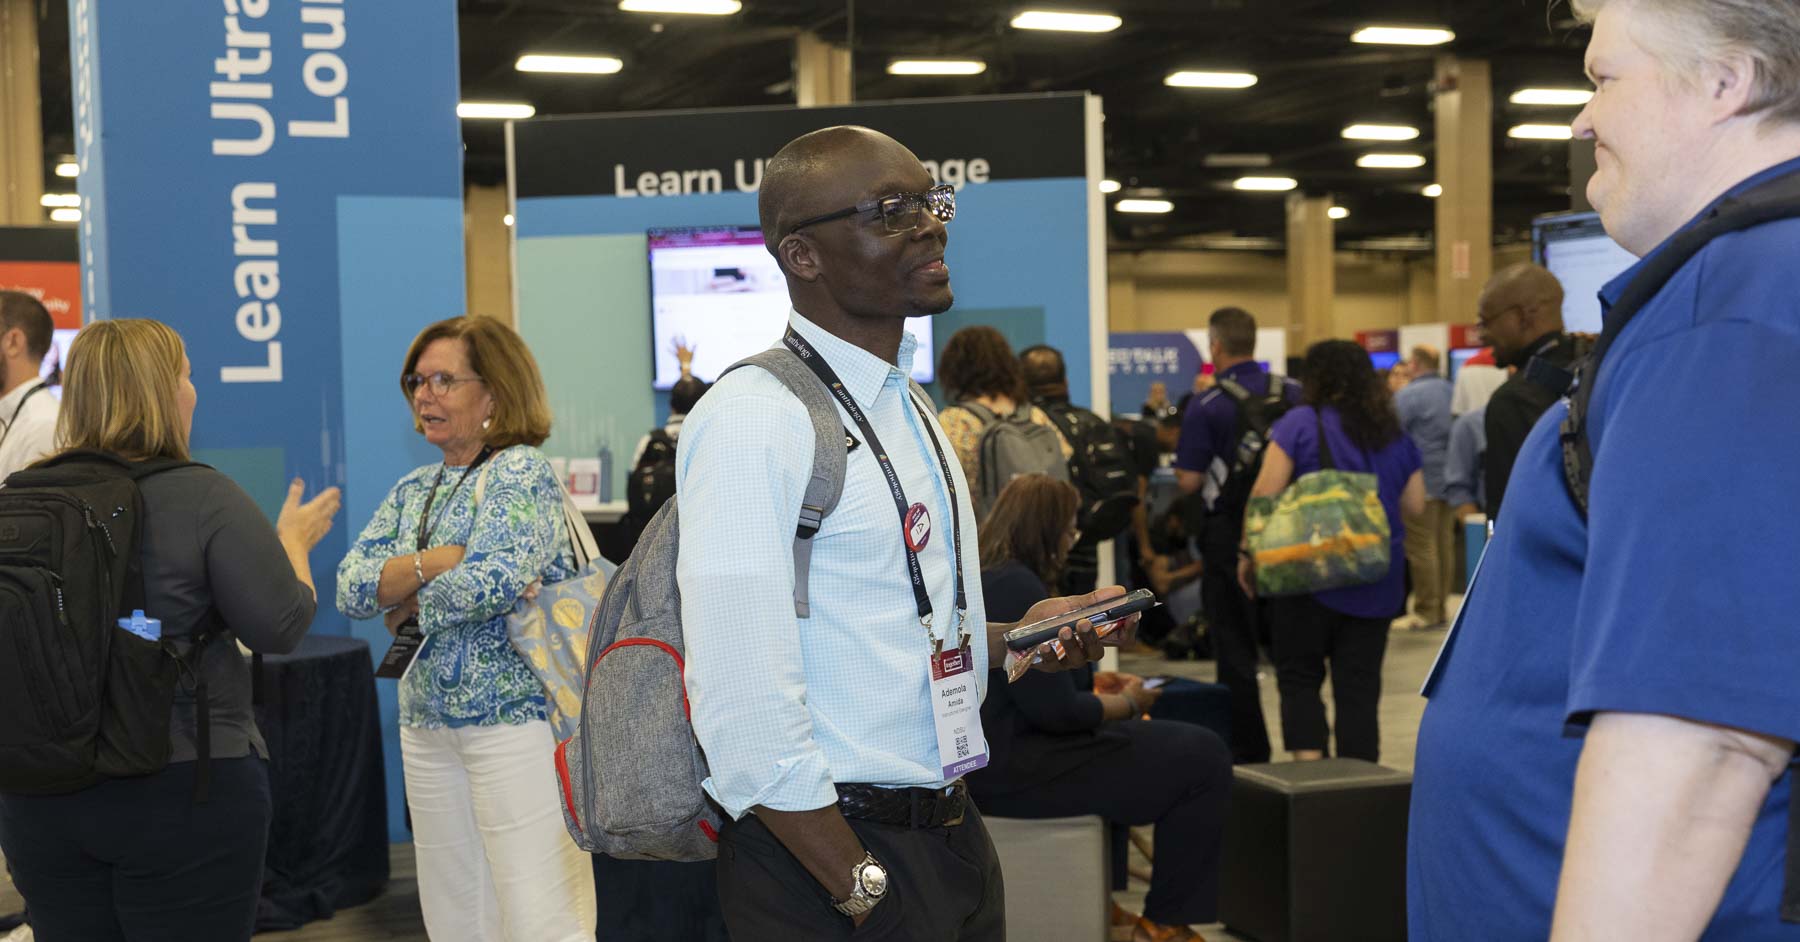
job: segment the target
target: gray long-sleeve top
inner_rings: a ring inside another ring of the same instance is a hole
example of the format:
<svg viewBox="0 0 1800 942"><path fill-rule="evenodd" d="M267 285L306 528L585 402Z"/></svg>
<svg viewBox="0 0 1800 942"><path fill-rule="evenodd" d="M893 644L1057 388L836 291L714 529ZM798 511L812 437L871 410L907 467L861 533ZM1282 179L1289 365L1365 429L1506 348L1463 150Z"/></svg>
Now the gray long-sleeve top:
<svg viewBox="0 0 1800 942"><path fill-rule="evenodd" d="M316 605L313 592L298 579L271 523L244 490L224 474L208 468L191 467L167 471L140 481L145 510L141 541L147 616L161 619L165 638L187 638L204 624L214 610L226 630L214 637L201 658L200 668L208 680L211 709L211 753L214 758L267 757L267 748L253 720L249 666L233 639L260 653L292 652L311 625ZM178 689L171 717L171 763L196 758L194 701L186 687Z"/></svg>

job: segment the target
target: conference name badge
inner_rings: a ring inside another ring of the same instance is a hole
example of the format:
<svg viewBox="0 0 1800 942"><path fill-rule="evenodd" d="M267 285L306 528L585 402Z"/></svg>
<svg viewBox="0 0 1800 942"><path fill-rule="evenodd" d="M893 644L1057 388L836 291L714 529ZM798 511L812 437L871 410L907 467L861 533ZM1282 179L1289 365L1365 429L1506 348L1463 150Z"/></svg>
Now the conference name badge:
<svg viewBox="0 0 1800 942"><path fill-rule="evenodd" d="M946 781L987 766L989 758L979 714L980 698L972 649L966 644L958 648L945 650L930 657L932 683L930 689L940 760Z"/></svg>

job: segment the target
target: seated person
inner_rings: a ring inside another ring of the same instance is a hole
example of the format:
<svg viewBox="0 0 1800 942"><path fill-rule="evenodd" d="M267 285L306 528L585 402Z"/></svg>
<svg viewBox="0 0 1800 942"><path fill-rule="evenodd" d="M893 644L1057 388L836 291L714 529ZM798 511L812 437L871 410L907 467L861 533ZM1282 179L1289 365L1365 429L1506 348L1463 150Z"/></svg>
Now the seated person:
<svg viewBox="0 0 1800 942"><path fill-rule="evenodd" d="M1134 941L1198 940L1188 925L1215 921L1223 823L1231 778L1231 755L1218 736L1199 725L1140 719L1159 695L1136 678L1127 678L1117 694L1094 694L1091 667L1056 675L1033 673L1009 685L1003 671L994 673L981 716L991 755L990 766L967 777L972 795L985 814L1024 818L1096 815L1124 825L1154 824L1157 856L1143 918L1135 920ZM1080 500L1074 486L1039 475L1027 475L1008 483L980 528L983 588L989 620L1015 620L1049 594L1068 550L1077 538L1075 520Z"/></svg>

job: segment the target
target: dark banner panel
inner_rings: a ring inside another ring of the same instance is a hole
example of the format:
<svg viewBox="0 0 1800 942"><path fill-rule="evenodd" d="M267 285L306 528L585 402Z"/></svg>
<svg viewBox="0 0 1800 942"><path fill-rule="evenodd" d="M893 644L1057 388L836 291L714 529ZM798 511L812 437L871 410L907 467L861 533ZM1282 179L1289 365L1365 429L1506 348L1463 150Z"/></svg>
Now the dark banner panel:
<svg viewBox="0 0 1800 942"><path fill-rule="evenodd" d="M550 118L520 122L512 126L516 198L579 196L655 197L730 192L756 192L766 160L793 138L818 128L839 124L859 124L887 133L912 149L939 181L958 185L1003 180L1084 177L1086 170L1082 146L1044 147L1043 127L1082 127L1084 96L1078 92L1044 95L863 104L817 108L787 107Z"/></svg>

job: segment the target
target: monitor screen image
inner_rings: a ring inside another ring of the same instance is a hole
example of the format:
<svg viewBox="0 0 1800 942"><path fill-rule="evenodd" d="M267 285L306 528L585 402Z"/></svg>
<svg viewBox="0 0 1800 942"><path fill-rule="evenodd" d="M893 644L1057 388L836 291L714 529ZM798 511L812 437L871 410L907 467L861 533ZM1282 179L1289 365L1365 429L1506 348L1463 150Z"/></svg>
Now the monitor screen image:
<svg viewBox="0 0 1800 942"><path fill-rule="evenodd" d="M1606 234L1595 212L1557 214L1537 218L1533 224L1534 259L1558 278L1564 290L1564 326L1567 331L1599 334L1603 328L1598 292L1608 282L1636 263L1638 259L1621 247Z"/></svg>
<svg viewBox="0 0 1800 942"><path fill-rule="evenodd" d="M51 383L48 393L59 400L62 394L63 369L67 359L69 347L78 331L74 329L53 329L52 345L41 364L40 377Z"/></svg>
<svg viewBox="0 0 1800 942"><path fill-rule="evenodd" d="M668 391L681 376L674 346L681 341L695 351L692 370L696 378L711 383L734 362L767 349L781 339L791 309L785 279L776 261L766 249L760 229L751 225L652 229L647 232L651 285L654 389ZM909 318L906 327L919 340L911 376L922 384L934 379L931 319Z"/></svg>
<svg viewBox="0 0 1800 942"><path fill-rule="evenodd" d="M1369 352L1370 360L1377 371L1392 369L1399 361L1399 353L1395 351Z"/></svg>
<svg viewBox="0 0 1800 942"><path fill-rule="evenodd" d="M1455 348L1450 351L1450 364L1449 378L1454 379L1462 367L1471 359L1481 353L1484 348Z"/></svg>

